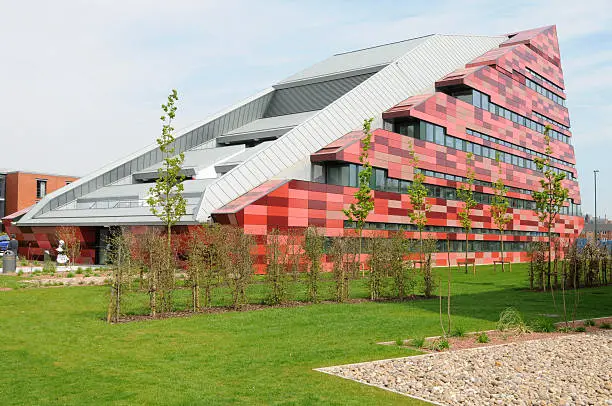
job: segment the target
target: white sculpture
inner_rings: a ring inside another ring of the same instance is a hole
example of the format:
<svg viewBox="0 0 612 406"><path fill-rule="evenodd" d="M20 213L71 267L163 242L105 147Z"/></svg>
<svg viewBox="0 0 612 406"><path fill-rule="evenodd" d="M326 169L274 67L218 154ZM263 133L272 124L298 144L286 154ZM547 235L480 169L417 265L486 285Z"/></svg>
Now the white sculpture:
<svg viewBox="0 0 612 406"><path fill-rule="evenodd" d="M69 260L68 256L65 253L65 244L64 240L59 240L59 244L57 249L56 250L58 254L57 257L57 263L61 265L65 265Z"/></svg>

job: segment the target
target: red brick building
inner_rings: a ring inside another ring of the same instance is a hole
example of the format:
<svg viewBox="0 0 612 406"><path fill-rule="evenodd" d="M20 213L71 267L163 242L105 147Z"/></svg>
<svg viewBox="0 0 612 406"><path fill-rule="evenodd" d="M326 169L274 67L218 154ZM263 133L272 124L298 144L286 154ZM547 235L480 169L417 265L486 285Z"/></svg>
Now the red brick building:
<svg viewBox="0 0 612 406"><path fill-rule="evenodd" d="M78 179L77 177L61 175L54 175L35 172L18 171L0 170L0 218L5 217L34 205L48 194L68 185Z"/></svg>

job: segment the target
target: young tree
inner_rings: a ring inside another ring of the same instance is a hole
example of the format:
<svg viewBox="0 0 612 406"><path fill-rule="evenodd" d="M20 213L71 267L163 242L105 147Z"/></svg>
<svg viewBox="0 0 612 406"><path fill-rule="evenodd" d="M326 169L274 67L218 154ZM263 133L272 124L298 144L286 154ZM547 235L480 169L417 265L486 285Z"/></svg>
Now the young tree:
<svg viewBox="0 0 612 406"><path fill-rule="evenodd" d="M498 152L496 155L496 160L498 167L498 179L493 183L494 195L491 204L491 216L495 225L500 232L502 272L504 272L505 259L504 256L504 233L508 224L513 217L507 213L509 206L507 195L508 188L505 186L502 175L502 169Z"/></svg>
<svg viewBox="0 0 612 406"><path fill-rule="evenodd" d="M324 250L325 237L321 234L318 231L315 227L308 227L305 232L304 245L304 252L310 263L308 275L308 296L309 300L315 303L319 301L318 292L319 275L321 271L321 263Z"/></svg>
<svg viewBox="0 0 612 406"><path fill-rule="evenodd" d="M356 203L351 203L348 209L344 209L343 212L348 219L355 222L358 230L359 246L359 259L363 277L365 272L361 264L362 248L362 233L367 217L374 208L374 199L370 185L372 173L372 167L369 161L369 150L371 146L371 140L372 136L371 129L372 118L364 120L363 126L363 132L365 136L361 141L361 151L359 159L362 165L362 168L358 175L359 179L359 189L355 194Z"/></svg>
<svg viewBox="0 0 612 406"><path fill-rule="evenodd" d="M69 226L62 226L57 229L56 235L59 240L63 240L64 242L65 253L68 257L69 263L70 266L74 265L80 255L81 251L81 241L79 237L79 232L77 227Z"/></svg>
<svg viewBox="0 0 612 406"><path fill-rule="evenodd" d="M349 296L350 265L350 261L348 261L352 247L349 239L345 237L335 237L332 243L330 255L333 263L333 273L335 284L335 299L339 302L343 302L347 300Z"/></svg>
<svg viewBox="0 0 612 406"><path fill-rule="evenodd" d="M177 223L186 211L186 201L182 194L184 187L182 183L186 177L181 172L181 166L184 160L184 153L175 154L175 146L174 127L172 127L172 122L175 117L177 108L174 103L178 100L177 91L173 89L171 94L169 95L167 104L162 104L162 108L165 113L160 117L163 124L161 137L157 139L157 143L164 157L162 166L158 170L159 175L154 185L149 190L149 198L146 200L150 207L151 212L161 220L165 225L167 229L167 243L170 247L171 241L171 229L173 225Z"/></svg>
<svg viewBox="0 0 612 406"><path fill-rule="evenodd" d="M229 239L231 248L230 261L230 267L226 269L225 279L232 293L232 300L234 309L237 309L247 302L246 290L252 279L253 271L253 256L251 251L255 244L255 242L252 236L244 233L243 230L237 227L232 227L227 229L229 230Z"/></svg>
<svg viewBox="0 0 612 406"><path fill-rule="evenodd" d="M288 280L288 275L286 272L286 266L288 258L286 253L287 249L286 243L288 238L282 235L278 229L274 229L268 234L266 247L268 263L266 273L266 280L270 287L270 291L268 301L271 305L281 304L285 302L287 298ZM285 244L282 243L284 239Z"/></svg>
<svg viewBox="0 0 612 406"><path fill-rule="evenodd" d="M464 206L458 213L462 227L465 231L466 236L465 245L465 273L468 274L468 263L467 263L469 248L469 234L472 228L471 211L477 204L474 198L474 184L475 172L473 168L473 155L470 151L466 156L467 181L459 186L457 190L457 196L464 204Z"/></svg>
<svg viewBox="0 0 612 406"><path fill-rule="evenodd" d="M422 266L424 252L423 247L423 237L422 233L427 223L427 214L431 209L431 205L427 201L427 189L424 184L425 176L417 167L419 160L414 150L411 142L409 148L410 161L413 171L413 181L408 187L407 192L409 196L412 207L412 211L408 213L408 215L411 221L417 228L419 232L419 243L420 241L419 258Z"/></svg>
<svg viewBox="0 0 612 406"><path fill-rule="evenodd" d="M163 124L161 137L157 139L157 143L164 157L162 165L158 171L159 176L156 180L155 185L150 188L147 202L150 207L150 211L162 221L166 227L166 241L167 247L166 251L167 257L163 259L163 269L160 277L164 282L164 286L169 286L170 290L163 292L163 306L169 310L172 306L171 292L174 286L174 278L175 266L171 246L171 232L172 228L186 212L186 201L182 194L184 187L182 183L186 177L181 173L181 166L184 160L184 153L175 154L175 145L174 128L171 123L175 118L177 108L174 103L178 100L177 91L173 89L167 100L167 104L161 104L164 114L160 117Z"/></svg>
<svg viewBox="0 0 612 406"><path fill-rule="evenodd" d="M114 229L106 240L110 248L108 251L108 261L111 265L111 285L108 312L107 313L107 323L118 322L121 314L121 306L124 288L130 288L134 267L134 263L132 253L134 242L133 236L129 233L127 229Z"/></svg>
<svg viewBox="0 0 612 406"><path fill-rule="evenodd" d="M532 191L532 196L536 204L536 211L540 221L547 230L548 240L548 255L547 286L550 290L552 288L551 284L552 244L553 246L552 234L558 215L569 195L568 189L563 186L562 182L565 178L565 173L555 171L551 165L551 156L553 152L550 141L550 126L547 125L544 134L544 138L546 146L544 157L540 158L538 157L534 158L537 169L542 172L543 177L540 181L541 191Z"/></svg>
<svg viewBox="0 0 612 406"><path fill-rule="evenodd" d="M371 300L377 300L381 298L385 290L385 276L390 267L391 261L390 250L390 239L386 238L376 237L369 240L369 247L371 251L369 259L369 266L370 270L369 275L369 287Z"/></svg>
<svg viewBox="0 0 612 406"><path fill-rule="evenodd" d="M414 251L414 240L406 240L404 237L404 230L400 230L394 233L390 239L389 256L390 254L390 270L394 280L395 290L399 300L404 300L409 293L412 294L415 284L414 273L414 262L410 260L406 261L405 256Z"/></svg>

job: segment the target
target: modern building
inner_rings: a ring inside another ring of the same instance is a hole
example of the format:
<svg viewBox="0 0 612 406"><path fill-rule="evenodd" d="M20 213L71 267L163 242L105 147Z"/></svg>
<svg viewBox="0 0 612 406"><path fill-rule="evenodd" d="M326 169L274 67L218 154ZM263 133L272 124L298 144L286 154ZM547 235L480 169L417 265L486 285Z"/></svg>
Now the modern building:
<svg viewBox="0 0 612 406"><path fill-rule="evenodd" d="M37 203L49 193L68 185L78 179L77 177L62 175L57 175L34 172L0 169L0 219L21 211Z"/></svg>
<svg viewBox="0 0 612 406"><path fill-rule="evenodd" d="M554 167L568 176L564 183L571 193L553 231L563 238L578 238L584 223L580 210L580 196L556 28L551 26L506 35L492 36L460 35L431 35L335 55L292 76L179 134L176 144L177 152L185 152L185 196L189 205L179 225L188 226L211 221L238 225L261 241L271 229L320 227L329 238L355 234L354 226L341 211L354 201L358 175L361 126L365 118L374 117L371 157L375 207L368 219L366 236L385 235L403 227L410 238L416 234L407 214L410 206L406 188L413 176L408 153L411 143L420 159L418 167L424 173L432 207L426 233L440 242L440 250L446 250L446 239L451 240L451 261L456 260L465 238L459 223L456 189L466 178L466 154L473 153L478 205L474 211L471 255L480 263L489 263L499 257L500 236L491 222L490 203L499 164L509 192L512 219L503 244L513 260L525 261L528 242L543 238L545 229L539 225L530 192L539 188L540 175L532 159L545 153L544 130L549 124ZM103 257L103 239L110 226L160 225L145 202L151 182L155 179L163 155L154 144L118 162L107 166L42 199L31 211L11 221L10 227L42 249L48 247L58 225L80 226L86 258L93 263ZM447 255L440 253L435 260L444 265ZM262 250L258 250L260 267L266 261Z"/></svg>

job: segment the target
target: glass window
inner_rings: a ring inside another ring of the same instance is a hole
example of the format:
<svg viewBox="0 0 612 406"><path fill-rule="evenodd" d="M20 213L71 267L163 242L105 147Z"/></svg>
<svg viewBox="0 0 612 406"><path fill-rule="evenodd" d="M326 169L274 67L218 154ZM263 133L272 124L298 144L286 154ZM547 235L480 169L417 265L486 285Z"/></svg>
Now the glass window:
<svg viewBox="0 0 612 406"><path fill-rule="evenodd" d="M385 187L386 181L385 183L386 177L385 170L383 169L375 168L374 171L375 171L374 175L376 176L372 177L375 179L375 185L377 189L381 190Z"/></svg>
<svg viewBox="0 0 612 406"><path fill-rule="evenodd" d="M475 107L482 108L481 99L481 93L475 90L473 92L473 104Z"/></svg>
<svg viewBox="0 0 612 406"><path fill-rule="evenodd" d="M358 166L354 164L350 164L349 167L349 185L354 187L358 187L359 185L358 172Z"/></svg>
<svg viewBox="0 0 612 406"><path fill-rule="evenodd" d="M474 144L474 154L480 156L482 155L481 145L479 144Z"/></svg>
<svg viewBox="0 0 612 406"><path fill-rule="evenodd" d="M386 185L385 190L389 192L395 192L397 193L399 189L399 180L397 179L391 178L387 178L386 181Z"/></svg>
<svg viewBox="0 0 612 406"><path fill-rule="evenodd" d="M434 127L432 124L428 123L426 123L426 141L433 142L434 142Z"/></svg>
<svg viewBox="0 0 612 406"><path fill-rule="evenodd" d="M455 141L455 148L458 150L464 150L464 141L462 139L456 138Z"/></svg>
<svg viewBox="0 0 612 406"><path fill-rule="evenodd" d="M444 145L444 131L443 127L437 126L435 126L435 143L440 145Z"/></svg>
<svg viewBox="0 0 612 406"><path fill-rule="evenodd" d="M47 180L40 179L36 179L36 195L37 199L41 199L45 197L46 193L47 184Z"/></svg>
<svg viewBox="0 0 612 406"><path fill-rule="evenodd" d="M455 147L454 138L449 136L446 136L445 139L445 143L446 147L454 148Z"/></svg>

